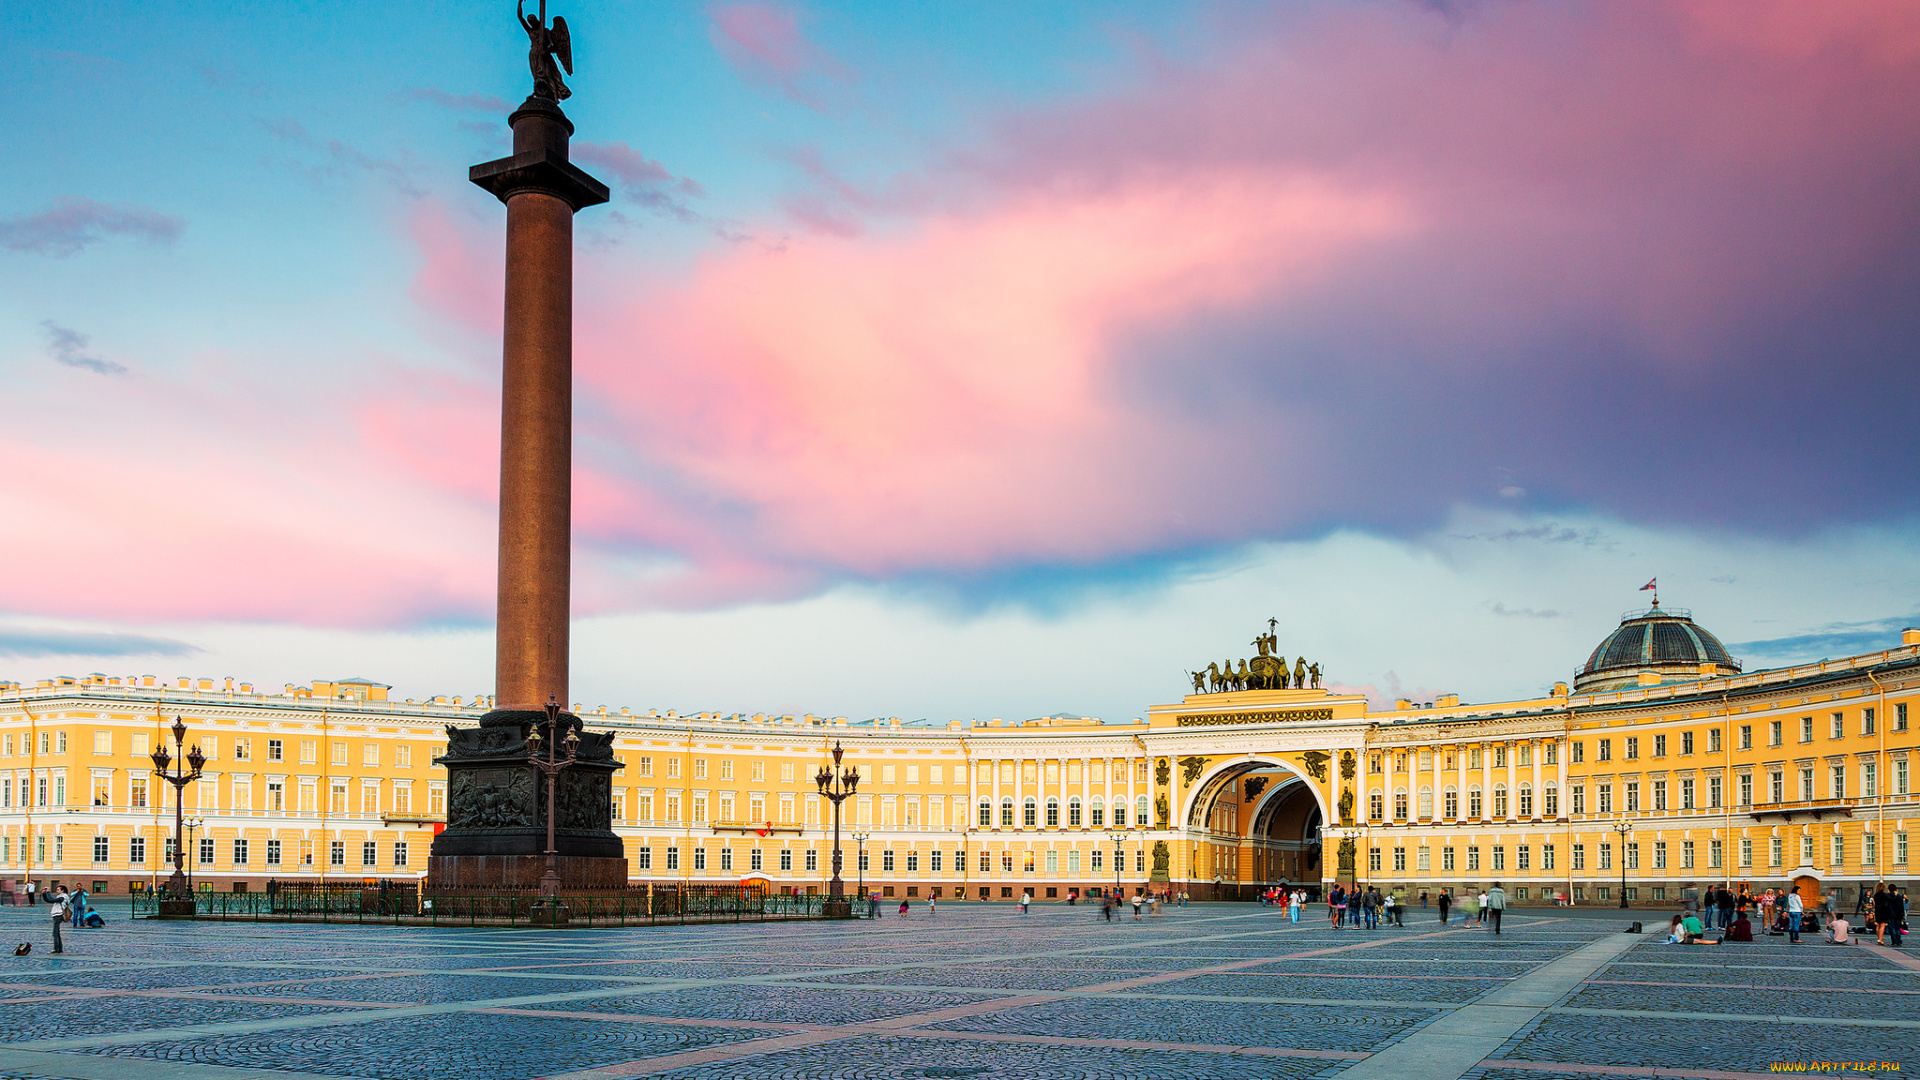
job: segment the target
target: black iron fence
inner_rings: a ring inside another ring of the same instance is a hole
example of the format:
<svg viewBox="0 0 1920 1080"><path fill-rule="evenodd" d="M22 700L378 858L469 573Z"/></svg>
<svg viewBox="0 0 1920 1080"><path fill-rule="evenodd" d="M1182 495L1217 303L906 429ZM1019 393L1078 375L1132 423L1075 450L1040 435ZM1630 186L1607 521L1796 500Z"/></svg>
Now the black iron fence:
<svg viewBox="0 0 1920 1080"><path fill-rule="evenodd" d="M879 905L870 899L821 895L782 895L747 886L674 883L605 891L564 891L551 898L534 891L494 890L419 890L417 886L284 888L273 892L196 893L194 918L264 922L383 923L398 925L595 927L724 923L877 917ZM161 917L162 893L133 893L132 914L136 917Z"/></svg>

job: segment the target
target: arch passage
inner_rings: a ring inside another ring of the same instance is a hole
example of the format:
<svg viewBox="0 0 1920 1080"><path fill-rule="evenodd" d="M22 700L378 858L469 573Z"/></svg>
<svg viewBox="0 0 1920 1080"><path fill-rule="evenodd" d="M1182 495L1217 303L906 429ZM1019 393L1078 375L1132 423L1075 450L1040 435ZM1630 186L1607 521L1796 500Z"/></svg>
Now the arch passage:
<svg viewBox="0 0 1920 1080"><path fill-rule="evenodd" d="M1267 760L1233 763L1206 779L1191 801L1186 823L1188 834L1196 839L1189 887L1196 897L1249 900L1268 887L1283 884L1303 884L1316 894L1321 880L1320 835L1323 818L1313 787L1292 772Z"/></svg>

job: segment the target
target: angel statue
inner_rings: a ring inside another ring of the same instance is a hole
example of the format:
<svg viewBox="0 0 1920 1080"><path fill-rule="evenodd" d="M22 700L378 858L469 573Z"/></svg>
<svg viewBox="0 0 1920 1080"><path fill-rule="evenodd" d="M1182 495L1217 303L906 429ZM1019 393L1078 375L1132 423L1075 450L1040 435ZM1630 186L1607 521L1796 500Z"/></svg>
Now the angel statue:
<svg viewBox="0 0 1920 1080"><path fill-rule="evenodd" d="M568 75L572 75L570 34L564 17L554 16L550 28L547 24L545 0L540 0L538 18L530 17L524 11L525 0L517 0L518 20L529 35L531 43L529 61L534 83L533 97L557 102L570 96L570 90L563 82L554 61Z"/></svg>

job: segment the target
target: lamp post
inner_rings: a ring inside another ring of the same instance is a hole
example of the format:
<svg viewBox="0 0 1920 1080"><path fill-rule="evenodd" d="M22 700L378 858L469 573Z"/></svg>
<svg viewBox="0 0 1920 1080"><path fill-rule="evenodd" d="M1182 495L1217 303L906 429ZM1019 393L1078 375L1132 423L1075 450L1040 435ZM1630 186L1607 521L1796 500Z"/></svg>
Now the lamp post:
<svg viewBox="0 0 1920 1080"><path fill-rule="evenodd" d="M1621 877L1621 892L1619 904L1620 909L1627 909L1629 905L1627 895L1627 861L1626 852L1627 838L1632 829L1631 822L1624 818L1612 826L1612 829L1620 835L1622 841L1620 855Z"/></svg>
<svg viewBox="0 0 1920 1080"><path fill-rule="evenodd" d="M150 756L154 764L153 773L174 787L176 794L176 827L174 839L174 871L167 882L167 893L177 898L191 898L191 893L185 871L183 790L186 785L200 778L205 759L197 745L187 750L183 741L187 730L182 718L177 717L171 728L176 749L176 754L169 754L163 740ZM172 763L173 772L167 771ZM190 767L190 772L181 767Z"/></svg>
<svg viewBox="0 0 1920 1080"><path fill-rule="evenodd" d="M543 741L538 725L531 729L526 740L529 750L529 763L541 772L547 781L545 871L540 881L541 894L550 902L557 894L559 886L555 832L556 826L556 795L559 774L575 762L579 740L577 732L569 730L563 739L559 737L560 704L550 695L545 707L549 736ZM542 741L546 742L547 756L544 761L539 757ZM563 745L565 757L557 756Z"/></svg>
<svg viewBox="0 0 1920 1080"><path fill-rule="evenodd" d="M866 895L864 887L864 871L866 867L866 857L864 853L864 843L870 838L871 834L866 832L855 832L850 835L856 842L858 850L858 864L857 868L858 880L858 894L863 900Z"/></svg>
<svg viewBox="0 0 1920 1080"><path fill-rule="evenodd" d="M852 766L840 767L844 751L837 741L832 752L833 766L822 765L815 777L820 794L832 803L834 838L832 857L832 876L830 884L830 897L844 896L843 863L840 841L841 803L855 793L859 779L858 770Z"/></svg>
<svg viewBox="0 0 1920 1080"><path fill-rule="evenodd" d="M1125 831L1109 831L1106 836L1113 841L1115 847L1114 864L1116 884L1115 891L1116 902L1122 898L1124 891L1121 878L1124 861L1124 842L1127 835Z"/></svg>
<svg viewBox="0 0 1920 1080"><path fill-rule="evenodd" d="M190 894L194 887L193 874L193 868L197 859L197 853L194 842L194 835L197 830L204 825L204 820L198 818L184 819L183 825L186 833L187 851L194 853L186 860L186 885Z"/></svg>

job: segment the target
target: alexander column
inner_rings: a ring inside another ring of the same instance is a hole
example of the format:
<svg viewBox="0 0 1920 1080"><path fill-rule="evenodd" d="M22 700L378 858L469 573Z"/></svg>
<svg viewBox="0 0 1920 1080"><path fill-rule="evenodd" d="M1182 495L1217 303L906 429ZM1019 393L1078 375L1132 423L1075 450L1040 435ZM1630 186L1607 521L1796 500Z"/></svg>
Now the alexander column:
<svg viewBox="0 0 1920 1080"><path fill-rule="evenodd" d="M568 161L572 125L558 103L571 95L560 74L572 74L570 33L563 17L547 22L545 0L533 18L520 1L516 18L529 38L533 92L510 116L513 156L471 167L470 180L499 198L506 206L506 237L495 705L475 729L449 728L448 827L433 842L429 875L435 887L527 887L544 865L547 783L557 783L559 872L567 888L625 884L623 847L610 828L611 735L581 732L577 762L550 780L530 765L530 731L557 746L580 721L564 711L550 721L544 705L569 703L571 449L572 219L576 211L609 201L608 187Z"/></svg>

